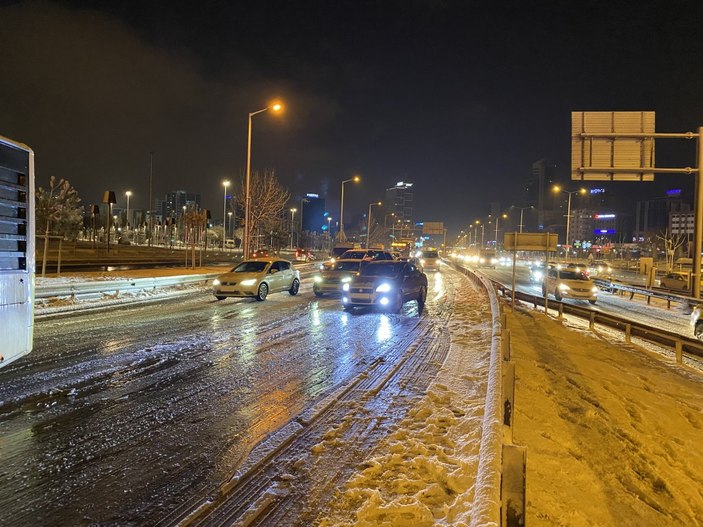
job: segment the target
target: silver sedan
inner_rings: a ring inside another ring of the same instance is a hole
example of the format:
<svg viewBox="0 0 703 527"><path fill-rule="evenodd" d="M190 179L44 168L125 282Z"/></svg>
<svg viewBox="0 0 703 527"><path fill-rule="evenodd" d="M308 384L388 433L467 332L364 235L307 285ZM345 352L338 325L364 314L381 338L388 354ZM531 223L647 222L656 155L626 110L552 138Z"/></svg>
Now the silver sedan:
<svg viewBox="0 0 703 527"><path fill-rule="evenodd" d="M276 258L258 258L244 261L235 267L231 271L220 276L213 281L213 293L217 300L222 300L228 297L253 297L260 301L265 300L269 294L282 291L287 291L292 295L297 295L300 285L300 274L289 261Z"/></svg>

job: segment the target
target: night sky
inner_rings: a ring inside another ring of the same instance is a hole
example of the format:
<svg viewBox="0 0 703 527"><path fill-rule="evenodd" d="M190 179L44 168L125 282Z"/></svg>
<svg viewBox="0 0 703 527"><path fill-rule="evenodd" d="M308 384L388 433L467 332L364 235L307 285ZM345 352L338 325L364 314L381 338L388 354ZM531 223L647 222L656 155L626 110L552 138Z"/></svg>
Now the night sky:
<svg viewBox="0 0 703 527"><path fill-rule="evenodd" d="M125 190L132 190L131 208L145 208L148 200L149 151L155 151L154 195L177 189L202 193L204 207L221 211L223 178L238 179L246 164L247 114L280 97L287 107L283 116L263 114L254 117L252 168L273 168L296 200L309 191L327 197L332 217L338 216L340 181L360 173L362 185L346 187L345 213L363 213L370 202L384 198L384 190L401 180L415 183L415 220L445 221L452 233L488 211L488 202L523 205L522 190L534 160L552 158L563 181L568 179L570 159L570 112L584 110L656 110L658 132L693 132L703 121L703 1L622 2L486 2L429 0L280 2L19 2L0 5L0 134L29 144L36 152L37 184L46 186L51 175L71 181L85 204L98 202L104 190L114 190L123 202ZM657 182L621 184L613 190L633 196L660 196L665 188L690 184L690 176L657 176ZM657 143L657 166L689 166L695 164L695 144Z"/></svg>

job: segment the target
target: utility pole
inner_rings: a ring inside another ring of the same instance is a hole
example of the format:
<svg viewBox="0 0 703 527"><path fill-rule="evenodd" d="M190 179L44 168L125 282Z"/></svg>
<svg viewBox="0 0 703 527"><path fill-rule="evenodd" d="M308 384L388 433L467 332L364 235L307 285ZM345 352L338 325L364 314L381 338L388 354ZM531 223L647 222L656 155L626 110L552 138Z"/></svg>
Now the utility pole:
<svg viewBox="0 0 703 527"><path fill-rule="evenodd" d="M149 197L148 212L149 216L148 229L149 229L148 236L148 246L151 247L152 245L152 238L153 222L152 218L153 214L152 207L153 199L152 195L153 189L153 159L154 151L149 151L150 159L150 167L149 190Z"/></svg>

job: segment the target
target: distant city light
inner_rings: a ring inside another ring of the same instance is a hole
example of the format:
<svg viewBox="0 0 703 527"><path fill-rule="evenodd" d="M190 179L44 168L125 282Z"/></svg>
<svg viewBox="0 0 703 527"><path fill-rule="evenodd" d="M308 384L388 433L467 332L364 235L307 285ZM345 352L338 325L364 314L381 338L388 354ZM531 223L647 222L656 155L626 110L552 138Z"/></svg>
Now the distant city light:
<svg viewBox="0 0 703 527"><path fill-rule="evenodd" d="M682 189L671 189L666 191L666 195L671 196L678 196L682 194Z"/></svg>
<svg viewBox="0 0 703 527"><path fill-rule="evenodd" d="M616 217L616 215L614 214L598 214L594 215L595 220L596 219L612 219Z"/></svg>
<svg viewBox="0 0 703 527"><path fill-rule="evenodd" d="M600 194L605 193L605 189L603 188L592 188L594 189L590 189L590 194Z"/></svg>
<svg viewBox="0 0 703 527"><path fill-rule="evenodd" d="M595 229L594 232L594 234L601 235L605 235L614 234L617 232L613 229Z"/></svg>
<svg viewBox="0 0 703 527"><path fill-rule="evenodd" d="M307 192L306 197L311 198L319 198L319 194L315 193L308 193Z"/></svg>

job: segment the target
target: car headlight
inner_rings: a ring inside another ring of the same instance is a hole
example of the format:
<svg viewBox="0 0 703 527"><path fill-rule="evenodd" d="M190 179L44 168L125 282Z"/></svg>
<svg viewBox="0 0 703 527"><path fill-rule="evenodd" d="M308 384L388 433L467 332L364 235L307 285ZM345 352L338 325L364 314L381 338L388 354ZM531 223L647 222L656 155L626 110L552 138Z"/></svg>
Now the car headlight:
<svg viewBox="0 0 703 527"><path fill-rule="evenodd" d="M592 292L594 293L598 293L599 289L598 291L598 287L594 286L593 288L592 286Z"/></svg>
<svg viewBox="0 0 703 527"><path fill-rule="evenodd" d="M491 260L491 264L495 264L497 263L497 259L493 258Z"/></svg>
<svg viewBox="0 0 703 527"><path fill-rule="evenodd" d="M385 293L390 291L392 289L391 288L390 284L386 283L383 283L376 288L376 292L381 293Z"/></svg>
<svg viewBox="0 0 703 527"><path fill-rule="evenodd" d="M257 280L255 279L246 279L248 280L243 280L240 284L240 285L245 286L250 286L255 284Z"/></svg>
<svg viewBox="0 0 703 527"><path fill-rule="evenodd" d="M315 283L319 283L323 281L323 280L322 276L318 275L315 275L313 279Z"/></svg>
<svg viewBox="0 0 703 527"><path fill-rule="evenodd" d="M563 291L569 290L571 288L567 285L562 283L563 284L559 284L559 289Z"/></svg>
<svg viewBox="0 0 703 527"><path fill-rule="evenodd" d="M479 261L479 263L485 263L485 258L480 258Z"/></svg>
<svg viewBox="0 0 703 527"><path fill-rule="evenodd" d="M346 283L350 282L352 278L350 276L346 276L341 279L341 282L346 284Z"/></svg>
<svg viewBox="0 0 703 527"><path fill-rule="evenodd" d="M423 259L421 259L420 262L421 265L425 265L425 260Z"/></svg>
<svg viewBox="0 0 703 527"><path fill-rule="evenodd" d="M345 292L349 291L349 283L344 283L342 287L343 291L345 291Z"/></svg>
<svg viewBox="0 0 703 527"><path fill-rule="evenodd" d="M219 279L215 279L214 278L212 286L213 284L213 286L217 286L221 285L221 281L220 283Z"/></svg>

